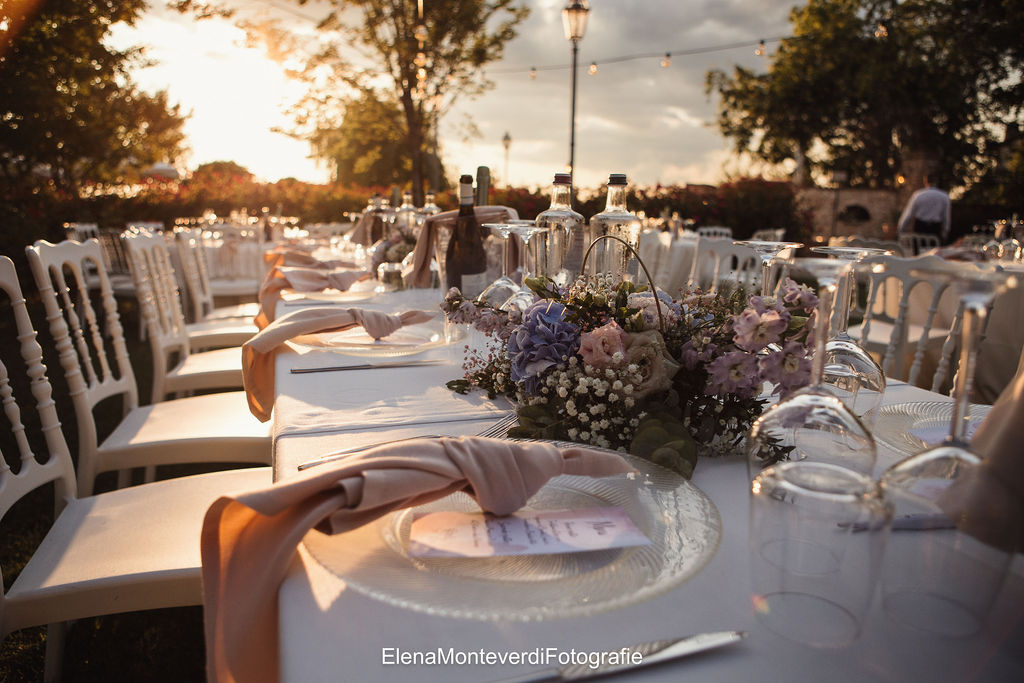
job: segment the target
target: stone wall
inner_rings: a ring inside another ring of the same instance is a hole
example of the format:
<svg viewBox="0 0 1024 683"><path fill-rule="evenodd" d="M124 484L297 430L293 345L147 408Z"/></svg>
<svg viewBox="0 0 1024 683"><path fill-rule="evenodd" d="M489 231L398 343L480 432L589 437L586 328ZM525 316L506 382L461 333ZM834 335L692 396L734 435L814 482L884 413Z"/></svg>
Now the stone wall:
<svg viewBox="0 0 1024 683"><path fill-rule="evenodd" d="M841 188L837 190L818 188L797 188L798 207L810 213L815 236L825 237L853 235L881 239L895 239L895 227L902 209L897 192L890 190L874 190Z"/></svg>

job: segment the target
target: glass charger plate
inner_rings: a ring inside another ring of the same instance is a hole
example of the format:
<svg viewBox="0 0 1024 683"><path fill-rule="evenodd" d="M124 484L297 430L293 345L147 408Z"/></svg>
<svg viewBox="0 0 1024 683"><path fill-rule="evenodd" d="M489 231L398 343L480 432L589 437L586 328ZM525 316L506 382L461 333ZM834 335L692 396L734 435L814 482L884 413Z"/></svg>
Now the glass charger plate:
<svg viewBox="0 0 1024 683"><path fill-rule="evenodd" d="M344 291L333 289L325 289L327 290L315 291L301 292L299 296L292 299L288 299L286 303L296 304L303 301L310 302L328 302L343 303L364 301L374 297L376 293L373 289L365 290L348 290Z"/></svg>
<svg viewBox="0 0 1024 683"><path fill-rule="evenodd" d="M442 325L438 323L415 325L403 327L383 339L375 340L360 326L342 331L297 336L288 342L298 347L335 350L351 355L374 357L395 357L416 354L453 343L460 336L456 330L452 330L446 335Z"/></svg>
<svg viewBox="0 0 1024 683"><path fill-rule="evenodd" d="M620 506L652 543L647 546L569 554L490 558L411 558L408 554L408 540L413 512L443 510L480 511L471 497L460 492L421 507L397 511L352 532L331 537L314 531L303 542L316 561L358 591L390 604L436 615L485 620L507 619L525 621L584 616L627 606L664 593L696 575L712 559L721 539L721 520L716 507L695 485L664 468L631 456L625 456L639 473L606 478L595 478L563 475L552 479L528 503L526 509L557 509Z"/></svg>
<svg viewBox="0 0 1024 683"><path fill-rule="evenodd" d="M879 411L874 430L874 436L877 441L905 456L915 455L930 446L910 431L931 428L942 428L947 434L952 414L953 403L949 401L937 401L935 402L917 402L894 404L882 407ZM969 405L969 413L972 422L985 417L992 406L987 405Z"/></svg>

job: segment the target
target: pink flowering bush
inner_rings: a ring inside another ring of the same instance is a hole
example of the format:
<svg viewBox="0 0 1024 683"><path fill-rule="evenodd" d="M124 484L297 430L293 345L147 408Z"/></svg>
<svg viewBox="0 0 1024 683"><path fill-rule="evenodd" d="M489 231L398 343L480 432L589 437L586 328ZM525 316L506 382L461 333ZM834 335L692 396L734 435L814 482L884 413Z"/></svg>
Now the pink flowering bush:
<svg viewBox="0 0 1024 683"><path fill-rule="evenodd" d="M697 291L684 293L680 300L629 282L612 282L602 275L561 288L545 278L527 281L536 301L524 311L506 311L463 299L457 289L450 290L443 307L451 321L469 323L495 340L485 361L467 358L464 377L448 383L449 388L464 393L479 387L493 397L501 393L516 400L519 423L510 436L575 441L634 453L690 476L700 451L734 451L773 393L786 393L807 384L811 378L806 339L817 298L811 290L788 280L781 285L778 298L746 295L742 290L713 295Z"/></svg>

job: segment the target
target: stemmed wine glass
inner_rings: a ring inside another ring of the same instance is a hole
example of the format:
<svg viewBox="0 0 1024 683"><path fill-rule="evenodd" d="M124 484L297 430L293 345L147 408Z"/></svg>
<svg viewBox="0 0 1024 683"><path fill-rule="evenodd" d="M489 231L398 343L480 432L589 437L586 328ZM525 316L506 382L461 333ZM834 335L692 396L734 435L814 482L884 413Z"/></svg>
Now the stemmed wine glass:
<svg viewBox="0 0 1024 683"><path fill-rule="evenodd" d="M792 393L770 408L753 423L747 440L748 472L752 480L765 468L782 460L826 462L868 475L872 474L876 459L876 450L873 437L863 424L824 381L825 349L831 311L839 279L852 267L850 263L836 259L814 258L793 258L788 263L810 273L818 281L818 301L813 332L814 348L811 369L810 385Z"/></svg>
<svg viewBox="0 0 1024 683"><path fill-rule="evenodd" d="M919 528L920 532L894 535L883 564L882 581L883 610L894 620L919 631L951 637L969 636L980 629L999 591L1013 555L1020 520L1019 505L1005 482L971 448L966 437L969 398L978 342L988 305L1000 290L1017 286L1017 277L998 269L980 271L971 266L958 273L927 270L913 271L935 279L959 281L963 311L959 370L956 376L949 435L943 443L893 465L883 474L880 484L895 507L894 528Z"/></svg>
<svg viewBox="0 0 1024 683"><path fill-rule="evenodd" d="M745 240L732 242L736 244L748 247L755 251L762 261L761 295L766 297L771 296L773 290L770 283L772 266L778 254L789 248L796 249L803 247L802 243L779 241Z"/></svg>
<svg viewBox="0 0 1024 683"><path fill-rule="evenodd" d="M486 223L482 225L502 240L502 275L484 289L479 297L480 301L494 306L498 306L520 291L520 285L512 276L516 274L511 260L510 237L511 239L510 223Z"/></svg>
<svg viewBox="0 0 1024 683"><path fill-rule="evenodd" d="M839 284L833 318L835 333L826 343L825 358L825 382L833 386L851 409L869 427L873 426L881 404L886 385L885 375L875 359L848 334L848 327L851 301L855 288L854 271L852 267ZM822 246L812 247L812 251L832 256L852 264L867 256L891 253L884 249L875 248Z"/></svg>

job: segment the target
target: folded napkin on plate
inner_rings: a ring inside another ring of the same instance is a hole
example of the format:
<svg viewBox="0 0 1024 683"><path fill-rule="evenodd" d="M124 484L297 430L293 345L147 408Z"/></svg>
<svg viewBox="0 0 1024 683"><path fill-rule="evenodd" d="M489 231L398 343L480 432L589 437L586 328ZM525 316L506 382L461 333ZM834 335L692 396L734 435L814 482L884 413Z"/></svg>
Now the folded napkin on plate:
<svg viewBox="0 0 1024 683"><path fill-rule="evenodd" d="M520 443L475 437L420 439L388 444L306 472L265 489L216 500L206 513L201 538L207 668L209 681L268 681L278 679L278 588L300 540L313 528L328 534L343 533L373 521L393 510L424 504L461 490L473 496L485 511L505 516L521 508L549 479L562 474L608 476L630 472L632 468L617 455L580 446L560 449L546 442Z"/></svg>
<svg viewBox="0 0 1024 683"><path fill-rule="evenodd" d="M360 218L353 229L350 238L351 243L361 244L365 246L369 246L373 243L371 238L375 234L384 235L384 229L380 225L383 221L382 214L378 212L366 212Z"/></svg>
<svg viewBox="0 0 1024 683"><path fill-rule="evenodd" d="M355 262L337 259L322 260L315 257L309 252L293 248L286 248L278 247L274 249L264 252L264 263L270 268L281 266L287 266L334 269L341 268L355 268Z"/></svg>
<svg viewBox="0 0 1024 683"><path fill-rule="evenodd" d="M403 274L407 287L426 288L431 286L430 264L434 256L435 244L442 229L450 229L454 226L458 213L457 209L433 215L426 220L418 238L413 254L413 263L410 271ZM475 216L479 223L495 223L519 218L517 212L512 208L501 206L475 206ZM441 283L441 288L446 290L445 283Z"/></svg>
<svg viewBox="0 0 1024 683"><path fill-rule="evenodd" d="M1006 545L1007 533L1017 532L1016 548L1018 552L1024 551L1024 459L1021 452L1021 445L1024 441L1024 354L1023 352L1016 376L1000 395L984 420L978 427L971 439L971 450L985 460L983 464L972 476L961 477L940 497L939 503L945 513L966 532L986 542L997 545Z"/></svg>
<svg viewBox="0 0 1024 683"><path fill-rule="evenodd" d="M259 329L263 329L274 320L277 302L281 299L281 292L285 289L310 292L323 290L329 288L345 291L357 282L372 277L369 271L345 269L327 269L275 266L268 273L261 286L259 297L260 311L254 322Z"/></svg>
<svg viewBox="0 0 1024 683"><path fill-rule="evenodd" d="M423 311L411 310L396 315L361 309L311 308L292 312L267 325L242 345L242 360L243 382L251 412L261 421L269 420L275 395L274 372L274 352L286 341L300 335L320 332L339 331L361 325L373 339L382 339L403 326L428 322L434 318L434 314Z"/></svg>

